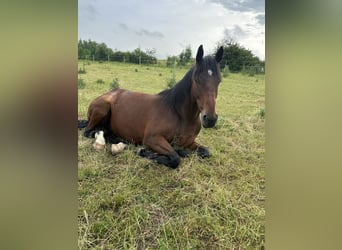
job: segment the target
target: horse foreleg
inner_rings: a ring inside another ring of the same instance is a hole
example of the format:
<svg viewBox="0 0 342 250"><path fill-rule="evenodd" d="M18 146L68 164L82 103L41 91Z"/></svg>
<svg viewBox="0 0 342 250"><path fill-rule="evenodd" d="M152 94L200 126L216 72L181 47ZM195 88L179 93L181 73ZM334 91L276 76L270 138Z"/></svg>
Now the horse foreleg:
<svg viewBox="0 0 342 250"><path fill-rule="evenodd" d="M192 155L192 152L188 150L184 149L177 149L176 151L179 156L185 158L183 157L188 157L191 153Z"/></svg>
<svg viewBox="0 0 342 250"><path fill-rule="evenodd" d="M149 152L145 150L140 150L139 153L140 156L145 157L151 159L156 162L172 168L177 168L180 162L180 157L165 138L161 136L154 136L150 138L149 138L144 141L144 144L153 150L155 152Z"/></svg>
<svg viewBox="0 0 342 250"><path fill-rule="evenodd" d="M197 153L197 155L201 157L201 158L205 158L210 156L210 153L207 147L204 146L199 144L194 141L193 142L185 147L186 148Z"/></svg>

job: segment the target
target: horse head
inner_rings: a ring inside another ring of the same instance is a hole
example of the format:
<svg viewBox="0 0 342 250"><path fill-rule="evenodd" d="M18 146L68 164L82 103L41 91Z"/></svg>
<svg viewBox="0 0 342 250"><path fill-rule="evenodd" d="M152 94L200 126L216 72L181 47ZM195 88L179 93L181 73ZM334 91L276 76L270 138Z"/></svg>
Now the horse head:
<svg viewBox="0 0 342 250"><path fill-rule="evenodd" d="M223 47L220 47L216 53L215 57L209 56L203 57L203 47L204 46L200 45L197 52L196 59L196 64L193 72L192 79L192 87L191 89L192 95L195 99L199 110L201 118L201 122L204 128L210 128L215 126L218 116L215 111L216 101L218 90L218 86L221 80L221 76L220 72L219 63L221 61L223 53Z"/></svg>

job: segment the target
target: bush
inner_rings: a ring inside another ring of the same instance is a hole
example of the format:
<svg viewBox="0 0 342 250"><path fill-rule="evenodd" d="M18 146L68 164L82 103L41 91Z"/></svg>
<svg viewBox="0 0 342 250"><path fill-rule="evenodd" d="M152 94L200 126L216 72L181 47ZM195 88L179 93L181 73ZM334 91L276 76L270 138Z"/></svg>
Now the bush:
<svg viewBox="0 0 342 250"><path fill-rule="evenodd" d="M78 71L79 74L86 74L85 64L83 64L83 68L80 68Z"/></svg>
<svg viewBox="0 0 342 250"><path fill-rule="evenodd" d="M172 56L170 57L171 56L167 57L166 66L169 67L175 67L179 62L179 60L177 56Z"/></svg>
<svg viewBox="0 0 342 250"><path fill-rule="evenodd" d="M79 78L78 81L78 89L84 89L86 85L85 81L81 78Z"/></svg>
<svg viewBox="0 0 342 250"><path fill-rule="evenodd" d="M113 80L110 84L110 89L116 89L120 88L119 83L119 82L118 78L117 78L113 79Z"/></svg>
<svg viewBox="0 0 342 250"><path fill-rule="evenodd" d="M243 75L254 76L257 74L264 74L264 70L263 67L262 67L258 65L254 66L247 66L247 67L245 66L243 67L242 72Z"/></svg>
<svg viewBox="0 0 342 250"><path fill-rule="evenodd" d="M225 67L224 67L222 76L225 78L226 76L227 78L230 73L229 66L230 65L225 65Z"/></svg>
<svg viewBox="0 0 342 250"><path fill-rule="evenodd" d="M261 109L260 110L258 114L260 117L261 118L265 118L265 109L263 108Z"/></svg>
<svg viewBox="0 0 342 250"><path fill-rule="evenodd" d="M95 82L99 84L104 84L104 81L101 79L99 79Z"/></svg>
<svg viewBox="0 0 342 250"><path fill-rule="evenodd" d="M170 78L166 80L167 86L167 88L171 88L175 86L177 82L176 79L175 74L173 71L172 74L171 78Z"/></svg>

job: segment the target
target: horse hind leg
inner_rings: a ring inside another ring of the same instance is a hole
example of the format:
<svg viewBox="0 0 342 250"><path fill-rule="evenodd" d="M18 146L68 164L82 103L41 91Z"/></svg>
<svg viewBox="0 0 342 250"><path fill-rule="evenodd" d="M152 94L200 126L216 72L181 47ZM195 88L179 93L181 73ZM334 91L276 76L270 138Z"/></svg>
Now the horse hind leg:
<svg viewBox="0 0 342 250"><path fill-rule="evenodd" d="M92 138L94 138L95 134L98 130L105 130L106 134L110 128L110 104L108 103L103 103L103 102L99 104L91 104L88 111L88 124L85 130L84 135L84 136Z"/></svg>
<svg viewBox="0 0 342 250"><path fill-rule="evenodd" d="M83 128L87 127L88 123L88 120L78 120L78 127L79 129L83 129Z"/></svg>

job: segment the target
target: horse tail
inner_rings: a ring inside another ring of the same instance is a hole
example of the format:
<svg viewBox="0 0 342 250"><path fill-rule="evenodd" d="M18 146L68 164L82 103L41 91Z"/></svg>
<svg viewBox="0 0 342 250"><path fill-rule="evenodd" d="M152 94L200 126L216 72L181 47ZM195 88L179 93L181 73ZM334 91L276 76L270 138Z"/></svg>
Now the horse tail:
<svg viewBox="0 0 342 250"><path fill-rule="evenodd" d="M78 127L79 129L83 129L83 128L87 127L87 126L89 122L88 120L78 120Z"/></svg>

